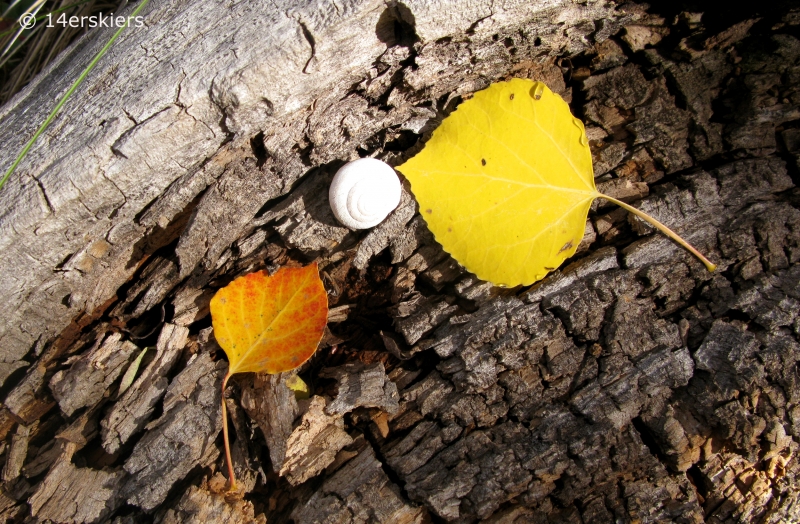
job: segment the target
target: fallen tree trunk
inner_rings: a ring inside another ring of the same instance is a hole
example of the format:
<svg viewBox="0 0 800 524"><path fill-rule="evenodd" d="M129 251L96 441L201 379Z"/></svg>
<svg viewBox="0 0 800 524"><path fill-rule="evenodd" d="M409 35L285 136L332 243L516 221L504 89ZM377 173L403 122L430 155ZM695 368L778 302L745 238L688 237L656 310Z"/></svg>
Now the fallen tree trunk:
<svg viewBox="0 0 800 524"><path fill-rule="evenodd" d="M691 13L667 21L633 3L567 1L490 3L409 1L405 2L178 4L156 2L147 8L147 28L128 31L93 72L2 192L0 293L7 310L0 332L4 465L0 512L8 520L65 522L444 521L778 521L800 517L797 453L800 430L800 319L800 210L796 185L800 147L800 44L796 11L706 31ZM334 171L347 160L372 155L393 163L407 157L462 97L510 75L542 80L568 100L587 125L600 191L634 203L677 230L719 263L714 274L638 220L601 204L592 211L576 261L528 289L500 290L467 274L434 242L407 188L399 208L377 228L357 233L337 224L327 205L327 189ZM209 328L208 303L215 290L246 271L317 260L334 309L319 352L300 372L315 395L298 403L281 376L242 376L227 403L235 430L234 461L244 492L239 498L224 495L219 386L227 366ZM0 111L2 151L16 151L107 35L81 40ZM122 375L148 345L135 381L122 392Z"/></svg>

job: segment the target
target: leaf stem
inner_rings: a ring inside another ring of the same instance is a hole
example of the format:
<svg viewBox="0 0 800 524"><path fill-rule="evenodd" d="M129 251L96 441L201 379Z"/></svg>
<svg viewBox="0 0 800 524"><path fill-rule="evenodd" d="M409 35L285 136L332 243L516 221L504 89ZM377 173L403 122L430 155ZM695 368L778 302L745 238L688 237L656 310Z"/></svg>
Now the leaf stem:
<svg viewBox="0 0 800 524"><path fill-rule="evenodd" d="M682 246L698 258L706 267L711 273L716 269L716 265L714 264L676 233L659 221L645 213L619 200L601 193L597 193L599 197L607 200L617 205L630 212L649 223L654 227Z"/></svg>
<svg viewBox="0 0 800 524"><path fill-rule="evenodd" d="M234 471L232 464L232 462L229 441L228 423L227 416L227 412L224 393L226 388L227 382L231 375L230 371L224 378L222 384L222 396L221 394L223 427L224 444L229 475L230 483L230 490L232 491L236 490L236 483Z"/></svg>

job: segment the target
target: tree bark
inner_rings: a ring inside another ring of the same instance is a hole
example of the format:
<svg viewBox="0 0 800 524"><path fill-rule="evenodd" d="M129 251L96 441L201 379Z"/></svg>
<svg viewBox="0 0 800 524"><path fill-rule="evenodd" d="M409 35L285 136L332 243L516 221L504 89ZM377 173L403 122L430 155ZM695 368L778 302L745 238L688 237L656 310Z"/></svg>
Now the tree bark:
<svg viewBox="0 0 800 524"><path fill-rule="evenodd" d="M147 27L127 30L94 70L0 193L0 298L5 305L0 340L2 490L0 516L17 522L552 522L779 522L800 518L797 452L800 435L800 196L797 189L800 146L800 12L788 10L713 28L689 12L668 21L640 5L602 0L529 2L405 1L182 3L153 1L144 12ZM406 185L400 205L380 226L357 232L337 224L327 204L327 189L338 166L362 155L396 164L410 156L462 97L512 75L543 80L586 122L599 190L646 211L679 232L719 265L715 274L639 220L600 201L592 209L576 259L529 288L498 289L466 272L434 241ZM221 436L221 382L227 366L210 330L208 303L216 290L244 272L318 261L332 307L328 328L316 355L298 372L312 386L311 398L296 400L283 375L236 377L226 401L235 435L232 451L240 493L226 494ZM74 45L0 111L0 149L18 151L64 89L110 35L97 32ZM135 360L139 370L124 392L119 385Z"/></svg>

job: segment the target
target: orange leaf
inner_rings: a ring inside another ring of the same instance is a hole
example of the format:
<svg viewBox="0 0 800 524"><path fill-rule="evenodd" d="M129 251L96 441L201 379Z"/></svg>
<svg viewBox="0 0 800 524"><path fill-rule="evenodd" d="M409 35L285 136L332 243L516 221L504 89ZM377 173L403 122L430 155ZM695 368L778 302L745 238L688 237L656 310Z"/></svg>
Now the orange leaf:
<svg viewBox="0 0 800 524"><path fill-rule="evenodd" d="M229 369L222 383L222 410L224 441L231 490L237 490L229 443L226 408L224 393L227 382L231 375L242 372L264 372L272 374L295 369L307 360L315 351L321 339L327 320L328 310L327 295L318 273L317 263L301 268L282 268L271 277L264 271L252 273L238 278L217 292L211 301L210 308L215 337L228 357Z"/></svg>
<svg viewBox="0 0 800 524"><path fill-rule="evenodd" d="M264 372L273 374L294 369L304 363L316 350L327 322L327 294L319 277L317 263L301 268L282 268L271 277L263 270L240 277L218 291L211 301L210 306L215 337L229 359L229 376L241 372Z"/></svg>

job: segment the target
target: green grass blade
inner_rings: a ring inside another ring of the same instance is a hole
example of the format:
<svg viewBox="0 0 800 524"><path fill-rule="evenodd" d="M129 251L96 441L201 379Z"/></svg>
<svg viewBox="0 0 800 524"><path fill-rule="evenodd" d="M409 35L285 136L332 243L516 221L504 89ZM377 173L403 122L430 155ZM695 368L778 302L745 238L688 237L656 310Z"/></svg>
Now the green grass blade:
<svg viewBox="0 0 800 524"><path fill-rule="evenodd" d="M45 120L39 127L31 139L27 142L0 181L0 190L2 188L10 176L25 157L36 141L54 119L67 100L88 75L99 61L104 55L123 31L128 27L131 18L136 17L141 10L149 3L149 0L141 0L141 2L126 20L126 23L115 32L110 39L95 56L58 102L54 108Z"/></svg>

